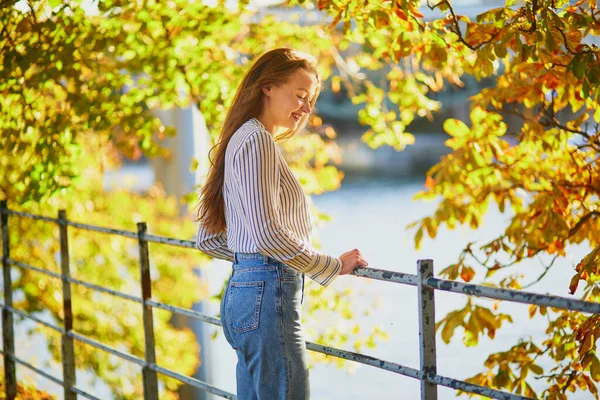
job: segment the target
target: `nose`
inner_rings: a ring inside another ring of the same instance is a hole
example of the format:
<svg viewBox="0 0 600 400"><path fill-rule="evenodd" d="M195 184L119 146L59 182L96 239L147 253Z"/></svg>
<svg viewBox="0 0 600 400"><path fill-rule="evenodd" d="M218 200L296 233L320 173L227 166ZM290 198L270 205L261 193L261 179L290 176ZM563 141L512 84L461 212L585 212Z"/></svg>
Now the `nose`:
<svg viewBox="0 0 600 400"><path fill-rule="evenodd" d="M309 103L307 102L305 103L304 103L301 109L301 110L307 114L309 114L311 111L311 107Z"/></svg>

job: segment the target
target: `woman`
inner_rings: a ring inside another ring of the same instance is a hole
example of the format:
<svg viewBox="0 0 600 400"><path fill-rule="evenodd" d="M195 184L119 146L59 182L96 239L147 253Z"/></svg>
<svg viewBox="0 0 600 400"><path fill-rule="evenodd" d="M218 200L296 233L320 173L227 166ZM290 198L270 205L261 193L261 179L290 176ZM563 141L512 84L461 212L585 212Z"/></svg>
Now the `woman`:
<svg viewBox="0 0 600 400"><path fill-rule="evenodd" d="M212 256L233 262L233 270L221 302L221 318L226 339L236 351L238 358L236 370L238 400L309 399L309 385L306 349L301 323L301 306L304 287L304 274L325 287L339 275L348 274L358 266L368 265L357 248L336 258L316 252L311 245L311 225L309 209L302 189L276 145L274 138L289 138L303 127L319 94L321 84L314 59L286 47L268 51L257 60L242 80L226 118L216 150L215 160L200 194L198 249Z"/></svg>

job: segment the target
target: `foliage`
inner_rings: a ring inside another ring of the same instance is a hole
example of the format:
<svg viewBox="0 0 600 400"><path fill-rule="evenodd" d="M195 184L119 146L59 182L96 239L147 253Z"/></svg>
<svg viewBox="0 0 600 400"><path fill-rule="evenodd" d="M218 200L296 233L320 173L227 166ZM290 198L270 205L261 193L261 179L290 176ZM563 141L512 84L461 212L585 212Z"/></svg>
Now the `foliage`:
<svg viewBox="0 0 600 400"><path fill-rule="evenodd" d="M70 220L131 231L136 222L146 221L151 233L172 237L192 237L195 227L191 220L179 218L179 203L175 197L167 197L158 187L143 196L132 194L125 189L103 192L101 169L94 158L75 160L81 172L75 195L56 195L42 203L31 202L19 210L55 217L58 209L65 209ZM73 278L139 297L141 292L138 243L131 239L69 227L70 269ZM143 358L145 350L141 308L139 304L97 292L80 285L72 284L73 329L79 334ZM188 251L168 246L150 244L153 297L158 301L189 309L194 302L207 296L205 285L197 279L193 269L199 258ZM60 274L60 249L57 224L13 216L9 219L10 258ZM13 281L15 307L44 319L63 320L62 287L56 279L30 270L15 268L16 274ZM141 379L132 379L140 373L137 366L114 358L106 353L76 340L75 351L76 365L95 374L111 386L117 398L139 398L144 395ZM173 329L170 312L154 310L157 361L159 365L190 375L198 364L196 338L189 329ZM48 347L55 360L61 360L61 347L60 336L39 325L28 334L41 333L47 337ZM91 154L96 149L105 147L99 136L87 135L82 154ZM179 382L161 376L166 386L165 398L173 398L172 392L178 387Z"/></svg>
<svg viewBox="0 0 600 400"><path fill-rule="evenodd" d="M418 117L432 118L441 105L433 99L440 90L460 87L468 74L478 79L494 77L494 85L471 97L470 122L449 118L443 125L450 138L446 144L453 150L428 172L424 190L416 198L429 200L441 199L434 214L413 223L417 248L425 234L434 239L441 225L453 229L460 223L477 229L493 201L511 219L494 240L483 244L468 243L456 263L443 270L441 276L468 282L478 277L486 284L518 289L526 286L518 272L511 273L524 259L551 257L545 272L566 257L569 245L584 244L592 251L579 263L568 289L574 295L580 283L586 284L579 297L592 303L600 300L598 261L600 248L599 175L598 156L600 149L600 51L597 40L600 30L600 12L596 0L507 0L504 7L489 9L476 16L460 15L450 1L388 0L354 1L319 0L314 2L296 1L308 8L318 7L332 19L331 29L340 25L344 39L339 42L342 49L358 45L364 48L345 61L355 67L341 80L350 87L367 89L353 96L353 101L365 104L359 119L370 127L364 138L373 145L390 144L399 148L413 140L407 126ZM474 382L523 394L553 399L567 399L566 393L578 390L590 391L598 400L597 383L600 379L600 366L596 353L596 340L599 328L597 315L589 317L575 312L542 309L548 323L547 336L541 343L521 342L505 352L490 355L484 366L487 371L470 379ZM450 313L438 322L443 340L450 341L457 326L463 327L466 344L474 346L485 329L490 338L508 316L470 302L464 308ZM383 85L360 81L361 72L376 69L387 77ZM533 377L546 379L547 388L536 394L529 384ZM542 355L555 366L546 371L533 362ZM521 120L517 127L509 127L506 116L516 116Z"/></svg>
<svg viewBox="0 0 600 400"><path fill-rule="evenodd" d="M55 400L55 397L45 392L39 390L30 384L25 384L17 383L17 400ZM4 387L4 370L0 370L0 400L6 400L6 393Z"/></svg>
<svg viewBox="0 0 600 400"><path fill-rule="evenodd" d="M595 0L507 0L505 6L487 10L475 18L458 14L450 1L345 0L290 1L289 5L320 12L327 19L309 27L253 13L242 1L237 8L173 0L166 6L156 1L98 1L98 16L85 15L78 1L51 1L26 2L25 12L17 11L11 2L1 4L0 136L0 196L25 211L53 212L59 207L67 207L69 218L100 222L111 214L111 225L130 227L134 211L159 233L188 238L194 227L177 217L175 201L155 191L148 197L98 190L105 162L99 155L114 155L113 147L130 157L168 155L160 146L160 138L174 133L151 114L150 109L197 104L214 138L219 130L233 92L248 64L266 49L284 44L313 53L320 61L320 70L335 92L344 87L356 105L361 105L358 120L369 127L362 138L373 147L388 145L400 150L414 141L409 125L421 118L433 119L443 107L436 94L463 86L467 77L494 79L494 85L471 97L470 121L449 119L443 123L452 152L429 171L420 199L441 199L435 213L413 224L417 247L425 234L434 239L441 225L452 229L463 223L477 230L492 202L511 220L492 242L467 244L456 263L442 271L444 277L513 288L528 287L514 270L525 258L550 257L546 271L564 260L571 244L586 244L591 252L579 262L568 289L574 294L583 281L579 296L587 301L600 301L598 263L600 244L598 212L599 179L600 69L599 49L593 42L600 30L600 14ZM522 341L506 351L490 355L482 372L471 381L532 396L562 400L568 391L587 390L598 399L596 382L600 379L600 363L596 357L597 317L531 306L531 317L539 311L548 320L547 337L540 342ZM333 131L313 116L311 132L285 144L288 157L308 194L338 188L342 175L329 163L338 157ZM491 337L511 317L469 301L463 309L454 311L438 322L443 340L451 340L459 326L468 345L476 345L481 334ZM117 264L135 276L135 258L120 252L110 267L94 234L79 242L72 258L83 260L81 279L97 279L123 289L131 283L118 279ZM33 312L47 307L60 320L58 293L49 282L24 271L14 285L25 294L22 306ZM32 252L18 246L13 255L36 265L57 248L47 227L20 222L10 235L14 243L26 231ZM124 331L136 339L121 344L134 354L141 349L131 324L117 323L114 332L91 330L108 316L81 308L81 329L117 340ZM175 280L194 286L189 255L176 254L178 269L166 265L155 282L164 292ZM351 307L340 293L328 293L316 288L308 322L331 304L349 319ZM78 349L78 354L100 377L115 387L121 384L120 368ZM181 334L187 344L189 334L171 328L165 316L160 336L172 339ZM535 393L529 383L533 377L544 378L548 384L542 393ZM315 332L322 340L343 340L343 331ZM556 365L546 372L536 363L543 356ZM197 293L173 300L188 304L198 299ZM188 372L196 362L188 358L177 366ZM517 128L507 123L507 115L521 118ZM119 394L125 398L135 398L139 387ZM101 275L89 264L104 262ZM365 341L382 336L375 330ZM112 243L119 252L127 246Z"/></svg>

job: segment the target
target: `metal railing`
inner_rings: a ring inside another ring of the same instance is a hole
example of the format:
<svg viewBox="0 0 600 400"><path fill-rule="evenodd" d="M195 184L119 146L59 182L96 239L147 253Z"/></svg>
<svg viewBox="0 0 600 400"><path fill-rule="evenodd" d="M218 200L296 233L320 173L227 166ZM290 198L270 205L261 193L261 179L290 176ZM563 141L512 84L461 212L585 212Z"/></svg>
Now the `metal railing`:
<svg viewBox="0 0 600 400"><path fill-rule="evenodd" d="M76 387L76 368L74 356L74 339L139 365L142 369L144 400L158 400L157 372L226 399L236 399L235 395L194 378L182 375L156 364L153 318L153 308L157 308L219 326L220 319L193 310L180 308L152 300L149 261L148 241L187 248L196 248L193 241L162 237L148 234L145 223L137 223L137 232L125 231L78 223L67 220L65 211L58 211L58 219L14 211L7 208L6 201L1 201L0 206L0 223L2 231L2 262L4 281L4 304L0 305L2 309L2 326L5 381L6 399L15 400L17 390L16 365L21 365L64 387L64 400L76 400L78 395L90 399L98 398ZM600 304L561 297L464 283L433 278L433 260L418 260L416 275L369 268L357 268L352 274L358 277L418 287L419 316L420 369L417 369L366 355L306 341L307 349L313 351L356 362L416 379L420 381L422 400L437 400L437 385L497 399L517 400L530 398L493 389L437 374L435 328L435 290L439 290L495 299L591 313L600 313ZM68 235L68 226L77 228L137 239L139 244L141 288L141 298L78 280L70 277ZM80 285L130 301L141 303L145 342L145 359L115 349L73 331L73 318L71 306L71 284ZM36 219L58 224L59 230L61 274L55 273L10 258L8 219L10 215ZM13 307L12 297L11 266L39 272L62 280L64 321L64 329L46 322ZM62 355L63 379L58 379L15 356L13 314L30 319L62 334Z"/></svg>

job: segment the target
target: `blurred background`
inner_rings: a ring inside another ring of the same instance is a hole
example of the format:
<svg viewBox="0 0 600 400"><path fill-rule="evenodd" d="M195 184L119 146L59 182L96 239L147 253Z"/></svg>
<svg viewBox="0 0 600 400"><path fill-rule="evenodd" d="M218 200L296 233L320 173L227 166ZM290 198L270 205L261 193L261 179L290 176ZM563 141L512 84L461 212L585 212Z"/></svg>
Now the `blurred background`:
<svg viewBox="0 0 600 400"><path fill-rule="evenodd" d="M328 190L314 190L311 194L318 220L315 241L322 252L335 256L358 247L373 268L416 274L417 259L433 259L436 273L454 263L467 243L491 240L512 218L511 210L503 213L494 208L486 214L478 230L461 226L451 231L441 226L434 241L426 238L419 250L415 249L414 238L415 230L406 228L409 224L433 214L438 203L413 199L424 188L427 171L452 150L445 143L451 137L444 132L443 123L447 118L470 119L470 96L496 84L493 77L477 79L469 75L461 77L462 86L450 85L427 95L440 105L434 116L419 115L409 126L415 144L377 147L364 138L365 128L359 117L363 105L352 101L353 94L336 79L345 71L334 66L317 103L310 129L325 138L327 147L335 145L330 161L340 172L340 185L332 184ZM306 324L309 340L326 339L329 329L352 338L336 346L419 369L417 292L415 288L348 276L337 279L324 293L309 281L305 298ZM158 186L167 195L188 199L188 203L176 202L179 215L191 222L194 216L190 209L194 191L202 181L208 167L207 157L211 144L211 130L202 111L195 104L151 111L165 124L173 128L177 135L161 139L161 146L169 152L169 157L152 157L142 154L133 160L120 150L118 168L103 170L101 188L107 192L123 190L144 196ZM311 398L315 400L352 399L418 399L419 381L366 366L338 362L326 357L313 356L311 360ZM447 344L437 338L438 373L463 380L480 372L489 353L505 350L523 338L540 339L545 337L545 318L540 316L530 319L527 306L482 300L480 303L511 315L514 321L497 332L494 341L484 336L475 347L465 346L459 339ZM192 376L228 391L235 392L235 353L225 341L220 328L186 318L170 317L178 328L190 328L199 347L197 354L201 361ZM218 297L231 268L229 263L216 260L204 260L192 270L202 283L202 300L193 302L193 309L212 315L218 315ZM321 23L323 16L316 10L255 0L249 4L255 8L251 22L272 18L306 27ZM570 246L562 268L555 268L528 290L566 296L573 266L590 250L588 246ZM20 354L24 360L43 365L50 371L60 371L60 364L52 360L44 334L31 334L34 325L23 321L17 328L17 338L21 338ZM476 0L457 0L452 2L457 13L473 18L485 10L506 5L504 1ZM103 399L119 398L105 382L93 378L93 373L83 370L77 384ZM328 296L353 293L348 305L351 317L340 315L346 309L332 306L332 311L313 311L317 296ZM436 291L436 315L441 316L466 304L466 297ZM61 388L20 368L17 376L62 399ZM532 259L521 262L522 279L526 282L535 280L543 270L543 265ZM184 385L177 390L180 400L219 398ZM385 76L392 70L364 71L370 81L381 82L380 89L390 85ZM518 130L522 120L507 115L504 120L508 127L507 141L515 140L510 133ZM362 51L364 46L352 44L339 53L345 59ZM97 3L84 1L81 5L88 15L98 15ZM293 139L285 145L292 162L302 149L295 148ZM439 387L439 399L455 398L457 392ZM424 18L436 18L441 14L423 7ZM176 281L165 288L176 298L179 289ZM579 392L568 398L591 399L589 393ZM172 237L194 239L191 235L183 237L173 225ZM385 99L381 107L392 109L398 105ZM27 12L27 4L22 0L15 7ZM540 389L546 386L541 380L531 386ZM551 361L541 360L540 365L551 368ZM169 357L167 344L164 356Z"/></svg>

